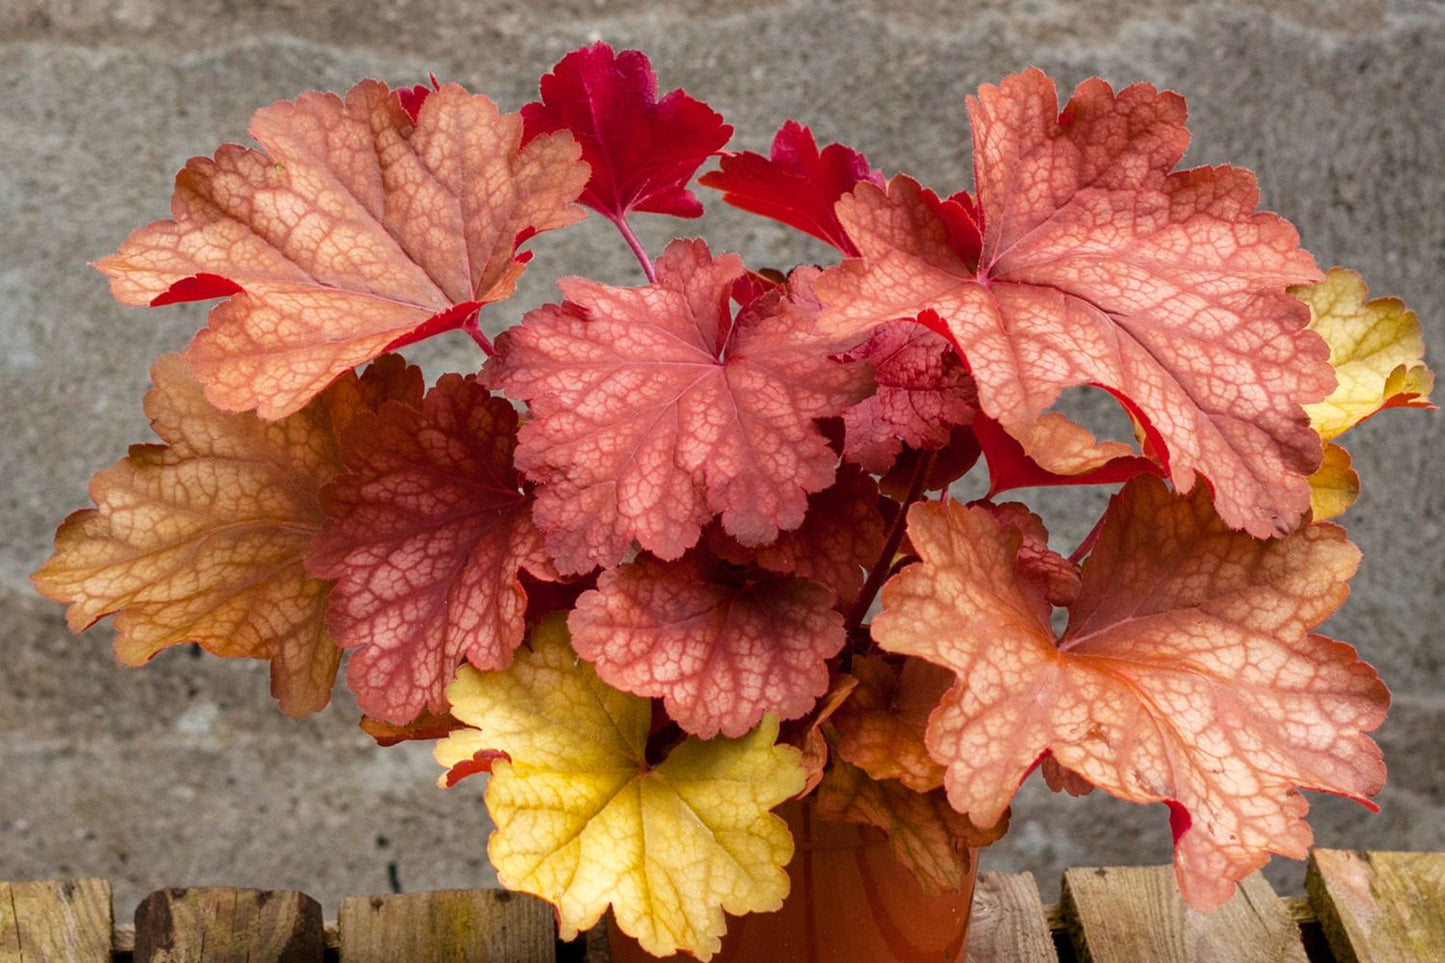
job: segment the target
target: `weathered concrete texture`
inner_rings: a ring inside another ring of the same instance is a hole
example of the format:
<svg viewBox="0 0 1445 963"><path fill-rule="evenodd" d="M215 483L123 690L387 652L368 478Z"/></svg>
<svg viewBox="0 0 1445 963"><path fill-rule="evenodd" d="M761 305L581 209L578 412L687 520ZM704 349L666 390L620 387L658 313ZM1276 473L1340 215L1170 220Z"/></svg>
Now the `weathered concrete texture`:
<svg viewBox="0 0 1445 963"><path fill-rule="evenodd" d="M388 889L388 865L406 889L487 884L479 786L440 793L425 749L376 750L354 727L350 701L300 725L281 718L267 698L264 667L166 653L143 671L114 666L105 629L72 639L57 607L33 598L25 577L47 554L54 524L85 501L85 479L147 436L139 402L154 355L183 346L205 315L195 305L148 312L117 307L86 262L111 251L131 228L165 215L171 176L188 156L241 137L254 107L312 88L342 89L365 75L413 83L431 69L515 107L531 97L537 77L568 49L597 38L649 51L666 86L684 86L723 112L737 129L734 146L761 149L786 116L810 122L821 138L848 141L886 170L906 169L944 191L969 184L964 94L1033 62L1067 86L1096 73L1118 84L1145 80L1184 92L1192 108L1192 163L1238 163L1258 170L1265 205L1289 216L1321 263L1358 267L1378 294L1400 294L1418 311L1437 350L1445 343L1445 70L1445 5L1432 2L1108 2L873 0L863 3L547 0L526 3L180 0L0 0L0 287L0 401L10 426L0 435L1 587L10 627L0 672L0 878L92 874L113 878L122 920L148 888L205 882L304 888L334 912L340 896ZM1397 706L1379 736L1393 771L1377 817L1338 799L1319 800L1313 818L1321 843L1351 847L1445 849L1445 799L1439 733L1445 720L1445 650L1438 638L1445 584L1440 547L1445 503L1445 419L1392 413L1349 437L1366 493L1345 520L1366 555L1349 604L1328 631L1357 645L1395 687ZM986 856L992 868L1034 870L1048 899L1064 866L1162 861L1169 856L1165 814L1101 798L1056 798L1031 782L1016 806L1012 834ZM636 270L611 234L596 224L542 240L519 299L490 311L494 327L550 295L557 272L632 282ZM825 256L771 225L720 209L695 226L653 221L640 226L654 251L675 231L703 233L761 266ZM1092 521L1098 498L1054 493L1040 501L1062 544L1075 544ZM462 338L420 354L432 373L477 362ZM1275 882L1297 892L1300 867L1275 863Z"/></svg>

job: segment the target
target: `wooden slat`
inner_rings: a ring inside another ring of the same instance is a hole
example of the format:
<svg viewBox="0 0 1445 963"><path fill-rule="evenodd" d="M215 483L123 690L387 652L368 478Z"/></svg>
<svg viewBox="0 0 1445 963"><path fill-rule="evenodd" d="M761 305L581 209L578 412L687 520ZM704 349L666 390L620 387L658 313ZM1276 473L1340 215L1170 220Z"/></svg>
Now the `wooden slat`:
<svg viewBox="0 0 1445 963"><path fill-rule="evenodd" d="M1057 963L1057 955L1046 921L1038 889L1032 874L985 873L979 876L972 906L966 957L967 963Z"/></svg>
<svg viewBox="0 0 1445 963"><path fill-rule="evenodd" d="M1232 901L1210 914L1201 914L1187 907L1180 897L1171 867L1066 870L1064 878L1062 906L1078 958L1096 963L1216 963L1308 963L1297 925L1264 878L1256 873L1241 883Z"/></svg>
<svg viewBox="0 0 1445 963"><path fill-rule="evenodd" d="M549 963L556 959L556 930L552 906L537 898L500 890L473 890L469 891L440 891L389 896L347 898L342 902L338 919L341 963L392 963L403 960L415 963Z"/></svg>
<svg viewBox="0 0 1445 963"><path fill-rule="evenodd" d="M247 963L264 960L279 963L323 963L324 937L321 906L315 900L301 892L222 888L166 889L149 894L135 912L135 963Z"/></svg>
<svg viewBox="0 0 1445 963"><path fill-rule="evenodd" d="M1401 963L1445 958L1445 853L1365 852L1317 849L1311 854L1306 873L1306 888L1326 938L1337 959L1349 963Z"/></svg>
<svg viewBox="0 0 1445 963"><path fill-rule="evenodd" d="M0 963L111 963L113 916L110 883L103 879L86 879L78 881L0 882Z"/></svg>

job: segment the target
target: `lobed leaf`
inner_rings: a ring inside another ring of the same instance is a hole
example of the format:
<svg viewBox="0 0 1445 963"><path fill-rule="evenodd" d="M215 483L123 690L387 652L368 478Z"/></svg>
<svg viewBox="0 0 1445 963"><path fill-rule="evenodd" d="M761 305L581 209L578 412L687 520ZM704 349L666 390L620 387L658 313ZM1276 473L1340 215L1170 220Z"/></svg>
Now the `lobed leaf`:
<svg viewBox="0 0 1445 963"><path fill-rule="evenodd" d="M1207 477L1224 521L1262 537L1292 531L1309 505L1308 475L1319 466L1319 447L1301 408L1327 395L1331 382L1324 349L1287 287L1319 277L1291 226L1273 214L1255 212L1259 194L1251 173L1226 167L1173 171L1188 141L1181 98L1138 84L1116 94L1099 79L1082 83L1060 114L1052 82L1035 69L986 87L970 103L979 196L970 236L966 198L941 202L902 174L882 189L863 183L838 205L839 220L863 256L823 273L816 290L826 305L819 325L839 338L858 338L882 323L935 311L971 368L983 412L1010 431L1033 423L1065 387L1091 384L1110 389L1156 439L1176 488L1189 490L1197 472Z"/></svg>
<svg viewBox="0 0 1445 963"><path fill-rule="evenodd" d="M796 750L775 744L779 726L772 716L740 739L686 740L655 766L645 758L652 713L648 701L609 688L570 650L562 620L555 617L533 630L530 649L521 650L507 671L483 673L465 666L448 691L454 715L482 731L482 741L508 758L495 760L485 797L496 828L487 849L503 886L544 897L557 908L561 939L570 939L594 925L611 904L618 925L655 956L683 950L706 961L718 950L725 915L777 910L790 887L784 869L794 848L783 820L767 811L799 791L804 781ZM462 736L461 752L470 750L477 738L462 731L437 747L444 766L457 754L447 743Z"/></svg>
<svg viewBox="0 0 1445 963"><path fill-rule="evenodd" d="M471 377L444 376L418 406L392 404L359 419L343 434L341 454L347 469L321 491L326 519L306 559L316 577L336 580L329 605L328 622L337 644L355 650L348 664L347 681L364 713L387 722L404 723L425 711L445 710L445 690L462 660L484 669L504 668L523 638L527 596L518 579L522 569L546 579L552 571L512 460L518 417L506 400L492 396Z"/></svg>
<svg viewBox="0 0 1445 963"><path fill-rule="evenodd" d="M1398 298L1380 298L1367 301L1368 289L1358 273L1336 266L1317 284L1296 287L1291 291L1310 307L1310 328L1326 339L1337 380L1336 388L1324 401L1306 406L1312 425L1326 443L1383 409L1397 407L1433 408L1428 398L1434 377L1424 362L1424 344L1417 318Z"/></svg>
<svg viewBox="0 0 1445 963"><path fill-rule="evenodd" d="M854 656L849 669L859 682L852 697L835 712L830 722L835 730L837 755L866 773L873 780L894 780L919 793L942 786L944 768L930 756L923 740L929 715L938 707L940 700L955 680L952 672L920 659L905 659L900 666L875 656Z"/></svg>
<svg viewBox="0 0 1445 963"><path fill-rule="evenodd" d="M1342 603L1360 555L1335 525L1315 524L1283 537L1265 541L1228 529L1202 488L1188 496L1172 495L1159 480L1142 475L1112 500L1063 636L1058 641L1016 571L1021 534L997 523L985 509L929 503L910 510L910 538L924 562L907 568L886 586L873 637L887 650L930 660L959 676L930 721L925 738L931 755L945 765L949 803L980 825L1000 817L1023 777L1047 754L1082 779L1124 799L1168 804L1176 838L1176 870L1185 899L1203 911L1219 905L1274 852L1303 859L1311 840L1300 788L1364 799L1380 790L1385 774L1378 749L1365 735L1383 720L1388 694L1373 670L1357 660L1353 648L1310 632Z"/></svg>
<svg viewBox="0 0 1445 963"><path fill-rule="evenodd" d="M116 254L96 262L120 302L141 305L228 296L185 352L211 403L231 411L251 410L273 420L297 412L340 374L393 348L470 322L482 305L509 297L530 255L517 250L527 237L575 222L584 213L573 204L587 179L577 146L567 134L540 137L521 147L521 117L501 114L490 100L448 83L425 98L413 119L395 92L374 80L354 86L344 98L313 92L257 111L249 129L263 151L226 144L211 158L193 158L177 177L171 219L132 232Z"/></svg>
<svg viewBox="0 0 1445 963"><path fill-rule="evenodd" d="M618 222L633 210L693 219L703 213L702 205L686 186L700 165L725 145L733 131L713 109L677 89L657 100L657 80L647 56L633 49L615 53L607 43L600 42L567 54L540 82L541 99L521 108L525 125L524 144L543 134L565 130L575 136L592 173L579 202Z"/></svg>
<svg viewBox="0 0 1445 963"><path fill-rule="evenodd" d="M834 480L837 460L814 420L836 414L869 391L867 367L829 360L812 326L817 307L804 278L762 295L731 317L728 306L733 283L744 272L740 259L730 254L715 259L702 241L674 241L657 263L658 283L625 290L574 277L561 282L565 302L529 311L520 326L502 333L486 372L492 385L529 404L533 416L521 429L516 463L539 484L534 514L561 573L578 573L622 560L634 542L663 559L675 559L698 541L702 527L717 513L725 531L746 545L763 545L803 523L808 494L827 488Z"/></svg>
<svg viewBox="0 0 1445 963"><path fill-rule="evenodd" d="M773 138L769 158L752 152L725 152L717 170L703 174L698 183L724 192L723 201L744 210L771 218L825 241L850 257L859 254L834 213L837 202L862 182L883 186L882 174L872 169L862 154L841 144L830 144L819 151L810 129L789 119Z"/></svg>
<svg viewBox="0 0 1445 963"><path fill-rule="evenodd" d="M877 391L844 411L844 457L870 472L882 475L891 469L905 445L913 449L935 450L947 444L955 427L970 425L977 410L977 392L966 365L944 337L913 321L894 321L876 328L860 346L846 355L847 360L868 362L874 369Z"/></svg>
<svg viewBox="0 0 1445 963"><path fill-rule="evenodd" d="M842 648L845 638L842 616L833 608L833 593L811 580L726 565L697 550L669 563L647 556L601 573L597 589L582 595L567 622L578 654L595 664L598 674L606 683L638 695L663 698L668 714L686 731L707 739L718 733L735 738L755 727L766 714L789 720L806 714L829 686L828 660Z"/></svg>
<svg viewBox="0 0 1445 963"><path fill-rule="evenodd" d="M116 612L116 655L126 665L141 665L169 646L193 641L215 655L271 660L271 692L287 715L299 717L322 709L329 700L341 653L326 632L324 616L329 584L308 574L302 560L322 521L317 492L341 467L335 431L369 402L404 396L419 388L420 378L397 359L375 365L359 379L349 374L303 410L277 422L217 410L207 402L180 355L165 355L156 362L145 406L155 432L166 444L134 445L125 459L95 476L89 492L97 507L72 513L56 534L56 553L31 576L44 596L69 604L67 619L74 632Z"/></svg>
<svg viewBox="0 0 1445 963"><path fill-rule="evenodd" d="M838 760L824 777L817 790L817 818L876 827L886 833L890 849L897 861L911 870L926 893L936 895L959 890L972 870L976 850L1000 839L1008 828L1008 812L994 825L981 830L952 808L941 789L918 792L893 779L876 780L859 768Z"/></svg>

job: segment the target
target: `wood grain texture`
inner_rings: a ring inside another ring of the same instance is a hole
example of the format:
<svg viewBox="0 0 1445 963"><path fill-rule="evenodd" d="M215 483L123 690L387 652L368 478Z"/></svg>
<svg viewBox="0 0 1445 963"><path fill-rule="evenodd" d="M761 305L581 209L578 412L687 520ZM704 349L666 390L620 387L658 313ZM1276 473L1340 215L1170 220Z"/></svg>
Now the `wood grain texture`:
<svg viewBox="0 0 1445 963"><path fill-rule="evenodd" d="M111 963L113 919L110 883L103 879L86 879L78 881L0 882L0 963Z"/></svg>
<svg viewBox="0 0 1445 963"><path fill-rule="evenodd" d="M1333 955L1343 963L1416 963L1423 960L1445 960L1445 853L1365 852L1318 849L1311 854L1306 872L1306 888Z"/></svg>
<svg viewBox="0 0 1445 963"><path fill-rule="evenodd" d="M1076 954L1081 961L1111 963L1308 963L1297 924L1262 876L1257 873L1242 882L1232 900L1211 914L1201 914L1187 907L1180 897L1171 867L1130 867L1106 869L1070 869L1064 875L1062 907Z"/></svg>
<svg viewBox="0 0 1445 963"><path fill-rule="evenodd" d="M300 892L226 888L164 889L149 894L136 909L134 963L323 963L324 935L321 906L314 899Z"/></svg>
<svg viewBox="0 0 1445 963"><path fill-rule="evenodd" d="M386 896L349 898L342 902L338 919L340 959L346 963L511 963L552 963L556 957L556 927L552 906L531 896L499 890L457 890Z"/></svg>
<svg viewBox="0 0 1445 963"><path fill-rule="evenodd" d="M967 963L1058 963L1053 940L1047 925L1037 885L1032 874L985 873L978 877L972 909L966 956Z"/></svg>

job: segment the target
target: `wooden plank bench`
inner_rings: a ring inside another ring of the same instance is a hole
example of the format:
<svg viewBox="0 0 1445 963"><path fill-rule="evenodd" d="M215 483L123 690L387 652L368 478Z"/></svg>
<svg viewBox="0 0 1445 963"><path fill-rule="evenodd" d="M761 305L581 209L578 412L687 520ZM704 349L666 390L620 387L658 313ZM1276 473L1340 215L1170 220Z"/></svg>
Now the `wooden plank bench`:
<svg viewBox="0 0 1445 963"><path fill-rule="evenodd" d="M1445 960L1445 854L1316 850L1308 861L1306 898L1279 898L1258 873L1243 883L1232 901L1214 914L1200 915L1181 904L1170 867L1071 869L1064 873L1061 904L1044 906L1031 874L983 874L980 878L966 963L1321 963L1415 963ZM497 890L449 891L344 899L336 923L323 923L319 903L302 893L224 888L159 890L138 906L134 925L114 925L109 882L92 879L73 882L0 882L0 963L443 963L602 963L608 959L602 927L569 945L557 942L553 912L541 900Z"/></svg>

